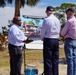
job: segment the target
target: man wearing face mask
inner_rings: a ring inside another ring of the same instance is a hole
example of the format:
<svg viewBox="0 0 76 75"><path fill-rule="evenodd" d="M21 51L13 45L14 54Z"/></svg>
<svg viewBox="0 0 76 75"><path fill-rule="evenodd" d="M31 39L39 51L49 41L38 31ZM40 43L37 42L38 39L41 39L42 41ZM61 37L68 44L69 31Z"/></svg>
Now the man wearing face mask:
<svg viewBox="0 0 76 75"><path fill-rule="evenodd" d="M22 48L24 45L24 43L28 43L33 41L31 40L27 40L29 39L25 37L23 33L19 28L21 25L21 21L20 17L17 16L13 18L13 23L9 30L8 35L8 44L9 42L8 46L10 59L10 75L21 75L21 71L22 59Z"/></svg>
<svg viewBox="0 0 76 75"><path fill-rule="evenodd" d="M43 41L43 52L44 66L44 75L59 75L58 70L59 55L59 41L58 43L59 38L60 28L60 23L56 16L55 17L54 12L55 10L53 6L48 6L46 9L47 18L44 19L41 30L41 38Z"/></svg>

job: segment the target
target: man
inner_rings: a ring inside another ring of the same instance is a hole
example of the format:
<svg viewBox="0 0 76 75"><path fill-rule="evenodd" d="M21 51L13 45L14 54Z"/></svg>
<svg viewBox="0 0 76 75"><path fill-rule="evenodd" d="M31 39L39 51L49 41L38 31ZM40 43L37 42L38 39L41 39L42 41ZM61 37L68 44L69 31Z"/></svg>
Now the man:
<svg viewBox="0 0 76 75"><path fill-rule="evenodd" d="M67 19L68 19L64 27L61 32L61 36L63 36L65 40L64 48L67 61L67 75L76 75L76 19L74 15L75 9L76 8L71 7L66 10Z"/></svg>
<svg viewBox="0 0 76 75"><path fill-rule="evenodd" d="M55 10L53 6L48 6L46 9L47 18L44 19L43 24L41 30L41 38L43 41L43 52L44 66L44 75L58 75L58 69L59 55L59 42L58 44L60 29L60 23L58 19L54 16L54 10Z"/></svg>
<svg viewBox="0 0 76 75"><path fill-rule="evenodd" d="M22 57L22 49L20 49L24 46L24 42L27 43L32 42L32 40L30 40L26 39L24 35L20 29L19 28L21 25L21 19L18 17L14 17L13 19L13 23L9 30L8 35L8 42L9 42L8 46L10 59L10 75L21 75L21 71Z"/></svg>

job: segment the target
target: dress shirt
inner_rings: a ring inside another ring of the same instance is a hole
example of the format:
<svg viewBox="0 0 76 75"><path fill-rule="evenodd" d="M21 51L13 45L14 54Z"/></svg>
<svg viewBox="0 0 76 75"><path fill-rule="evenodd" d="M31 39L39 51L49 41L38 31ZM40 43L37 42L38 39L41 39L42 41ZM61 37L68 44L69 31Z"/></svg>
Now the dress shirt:
<svg viewBox="0 0 76 75"><path fill-rule="evenodd" d="M61 36L63 36L65 38L69 38L76 39L76 18L74 16L68 20L65 25L61 32Z"/></svg>
<svg viewBox="0 0 76 75"><path fill-rule="evenodd" d="M43 40L45 38L59 38L59 35L61 26L59 21L52 13L51 15L44 19L41 29L41 39Z"/></svg>
<svg viewBox="0 0 76 75"><path fill-rule="evenodd" d="M23 41L27 39L26 38L21 30L20 30L18 25L14 24L10 27L10 29L8 33L8 42L13 45L18 46L23 46L24 45Z"/></svg>

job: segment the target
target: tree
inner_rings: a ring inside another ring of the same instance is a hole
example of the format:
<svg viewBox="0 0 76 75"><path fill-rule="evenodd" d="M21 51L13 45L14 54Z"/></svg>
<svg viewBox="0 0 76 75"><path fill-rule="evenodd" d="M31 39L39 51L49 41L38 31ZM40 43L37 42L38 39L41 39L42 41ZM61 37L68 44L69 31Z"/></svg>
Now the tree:
<svg viewBox="0 0 76 75"><path fill-rule="evenodd" d="M5 47L4 46L7 41L6 40L5 36L1 33L0 34L0 51L6 50L5 49Z"/></svg>
<svg viewBox="0 0 76 75"><path fill-rule="evenodd" d="M56 12L55 15L59 18L63 28L63 25L64 27L66 20L66 19L65 15L66 17L65 10L70 7L75 7L76 9L76 4L68 3L64 3L59 6L55 7Z"/></svg>
<svg viewBox="0 0 76 75"><path fill-rule="evenodd" d="M15 11L14 16L20 16L20 9L22 6L23 8L26 3L28 6L34 6L41 0L26 0L28 1L24 0L15 0L15 1L13 0L0 0L0 7L5 7L6 5L6 3L12 4L13 2L14 1L15 3Z"/></svg>
<svg viewBox="0 0 76 75"><path fill-rule="evenodd" d="M55 9L61 11L59 12L64 12L67 8L71 7L75 7L76 9L76 4L68 3L64 3L59 6L55 7Z"/></svg>
<svg viewBox="0 0 76 75"><path fill-rule="evenodd" d="M8 32L8 30L6 26L2 26L2 31L4 36L7 36Z"/></svg>
<svg viewBox="0 0 76 75"><path fill-rule="evenodd" d="M34 19L37 26L39 25L40 20L38 19Z"/></svg>
<svg viewBox="0 0 76 75"><path fill-rule="evenodd" d="M26 24L32 25L36 25L31 21L30 21Z"/></svg>

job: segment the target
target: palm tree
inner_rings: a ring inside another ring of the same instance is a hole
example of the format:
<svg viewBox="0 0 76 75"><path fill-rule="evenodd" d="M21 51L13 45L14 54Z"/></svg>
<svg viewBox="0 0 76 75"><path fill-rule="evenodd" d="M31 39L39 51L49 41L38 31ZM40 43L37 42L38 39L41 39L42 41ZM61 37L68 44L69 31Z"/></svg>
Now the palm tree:
<svg viewBox="0 0 76 75"><path fill-rule="evenodd" d="M12 4L13 1L15 2L15 11L14 16L20 16L20 9L22 6L23 8L26 3L28 6L36 6L36 4L41 0L14 0L16 1L13 0L0 0L0 7L5 7L6 5L6 3Z"/></svg>
<svg viewBox="0 0 76 75"><path fill-rule="evenodd" d="M39 25L40 20L38 19L34 19L37 26Z"/></svg>

